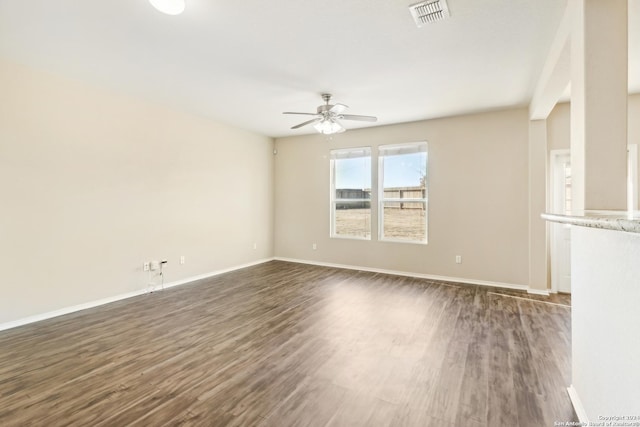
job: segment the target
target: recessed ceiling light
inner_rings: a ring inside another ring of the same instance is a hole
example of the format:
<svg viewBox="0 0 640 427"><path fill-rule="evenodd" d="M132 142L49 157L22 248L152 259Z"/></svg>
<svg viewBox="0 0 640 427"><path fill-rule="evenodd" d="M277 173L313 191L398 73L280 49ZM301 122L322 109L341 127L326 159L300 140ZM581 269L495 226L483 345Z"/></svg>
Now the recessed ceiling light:
<svg viewBox="0 0 640 427"><path fill-rule="evenodd" d="M185 0L149 0L150 3L158 10L166 14L171 15L177 15L182 13L185 9Z"/></svg>

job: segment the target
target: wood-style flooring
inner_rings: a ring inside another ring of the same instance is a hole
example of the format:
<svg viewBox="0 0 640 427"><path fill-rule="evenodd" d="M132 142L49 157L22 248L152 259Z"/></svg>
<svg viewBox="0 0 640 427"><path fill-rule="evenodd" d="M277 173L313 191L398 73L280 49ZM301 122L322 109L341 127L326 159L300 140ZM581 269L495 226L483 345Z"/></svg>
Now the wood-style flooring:
<svg viewBox="0 0 640 427"><path fill-rule="evenodd" d="M565 389L570 383L570 310L567 297L553 300L497 289L275 261L190 284L9 330L0 333L0 426L128 426L198 425L213 426L429 426L448 427L553 426L555 421L577 421Z"/></svg>

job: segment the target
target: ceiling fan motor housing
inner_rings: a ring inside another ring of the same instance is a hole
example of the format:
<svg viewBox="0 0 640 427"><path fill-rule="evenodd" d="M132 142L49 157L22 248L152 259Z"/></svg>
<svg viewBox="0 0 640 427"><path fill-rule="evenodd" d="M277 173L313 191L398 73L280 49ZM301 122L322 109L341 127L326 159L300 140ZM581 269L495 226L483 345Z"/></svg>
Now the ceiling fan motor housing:
<svg viewBox="0 0 640 427"><path fill-rule="evenodd" d="M329 104L325 104L317 107L317 113L320 114L324 114L325 112L329 112L329 111L334 105Z"/></svg>
<svg viewBox="0 0 640 427"><path fill-rule="evenodd" d="M317 109L317 113L320 114L325 115L325 113L329 111L334 105L329 104L332 96L333 95L326 93L321 94L323 101L325 101L325 105L318 106Z"/></svg>

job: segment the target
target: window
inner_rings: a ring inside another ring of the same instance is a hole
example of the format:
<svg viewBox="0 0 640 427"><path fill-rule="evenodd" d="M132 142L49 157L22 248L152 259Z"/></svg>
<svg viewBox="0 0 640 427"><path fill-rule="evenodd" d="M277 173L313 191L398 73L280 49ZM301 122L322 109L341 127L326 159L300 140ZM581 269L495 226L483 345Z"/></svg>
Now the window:
<svg viewBox="0 0 640 427"><path fill-rule="evenodd" d="M366 147L352 149L332 150L330 154L331 182L331 237L353 238L360 239L371 239L371 149Z"/></svg>
<svg viewBox="0 0 640 427"><path fill-rule="evenodd" d="M427 243L427 142L379 146L379 240L421 243Z"/></svg>

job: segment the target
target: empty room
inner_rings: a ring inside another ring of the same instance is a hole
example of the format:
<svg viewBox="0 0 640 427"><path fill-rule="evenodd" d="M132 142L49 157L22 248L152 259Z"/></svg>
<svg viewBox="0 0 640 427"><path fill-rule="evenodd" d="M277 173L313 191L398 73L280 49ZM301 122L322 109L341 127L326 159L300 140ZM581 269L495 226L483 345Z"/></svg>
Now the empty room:
<svg viewBox="0 0 640 427"><path fill-rule="evenodd" d="M0 0L0 404L0 426L417 426L421 427L582 426L640 426L640 212L638 208L640 123L640 0L349 0L260 2L219 0Z"/></svg>

